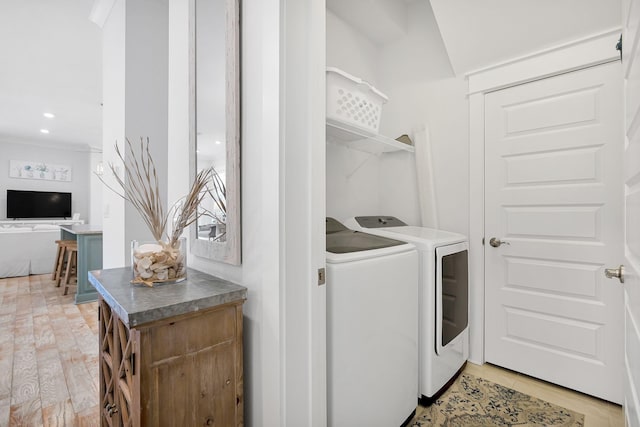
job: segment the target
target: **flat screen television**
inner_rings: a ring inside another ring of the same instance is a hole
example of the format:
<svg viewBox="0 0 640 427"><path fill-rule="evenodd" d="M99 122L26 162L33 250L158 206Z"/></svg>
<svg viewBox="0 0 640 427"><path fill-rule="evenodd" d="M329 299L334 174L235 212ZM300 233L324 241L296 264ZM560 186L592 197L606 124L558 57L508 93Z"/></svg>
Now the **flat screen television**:
<svg viewBox="0 0 640 427"><path fill-rule="evenodd" d="M36 218L70 218L72 215L72 194L60 192L27 191L13 190L7 190L7 203L6 207L7 214L7 218L17 219Z"/></svg>

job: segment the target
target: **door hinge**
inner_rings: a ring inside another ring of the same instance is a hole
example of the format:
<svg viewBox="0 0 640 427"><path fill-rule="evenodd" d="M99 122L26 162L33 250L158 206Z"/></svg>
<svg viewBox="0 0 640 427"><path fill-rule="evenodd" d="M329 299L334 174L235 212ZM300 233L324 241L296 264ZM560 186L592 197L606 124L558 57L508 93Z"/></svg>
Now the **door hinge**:
<svg viewBox="0 0 640 427"><path fill-rule="evenodd" d="M318 286L324 285L326 282L326 277L325 268L319 268L318 271Z"/></svg>
<svg viewBox="0 0 640 427"><path fill-rule="evenodd" d="M484 247L485 243L485 237L483 237L482 240L482 244Z"/></svg>

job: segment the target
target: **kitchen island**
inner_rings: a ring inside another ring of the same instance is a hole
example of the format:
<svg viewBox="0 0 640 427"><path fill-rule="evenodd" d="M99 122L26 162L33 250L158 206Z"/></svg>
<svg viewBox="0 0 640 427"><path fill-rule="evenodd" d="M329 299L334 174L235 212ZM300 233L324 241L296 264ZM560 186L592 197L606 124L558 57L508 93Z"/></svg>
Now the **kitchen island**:
<svg viewBox="0 0 640 427"><path fill-rule="evenodd" d="M95 289L88 281L88 272L91 270L97 270L102 268L103 253L102 250L102 227L89 224L78 224L74 225L60 225L61 234L60 236L61 240L76 240L78 244L77 263L77 288L75 298L75 303L79 304L98 300L98 295Z"/></svg>

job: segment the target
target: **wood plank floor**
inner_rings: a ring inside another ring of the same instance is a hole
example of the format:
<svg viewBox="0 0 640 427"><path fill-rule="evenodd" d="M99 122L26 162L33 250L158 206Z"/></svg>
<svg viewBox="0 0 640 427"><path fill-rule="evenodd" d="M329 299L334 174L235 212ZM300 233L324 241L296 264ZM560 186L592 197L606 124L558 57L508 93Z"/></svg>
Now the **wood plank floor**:
<svg viewBox="0 0 640 427"><path fill-rule="evenodd" d="M97 302L79 305L75 305L73 295L62 296L63 288L56 287L49 274L25 277L0 279L0 426L99 426L98 355L98 335Z"/></svg>
<svg viewBox="0 0 640 427"><path fill-rule="evenodd" d="M48 275L0 279L0 426L99 426L98 357L98 336L97 303L74 305L73 295L62 296L62 288L56 288ZM585 427L616 427L624 425L622 410L619 406L487 364L482 366L467 364L466 372L585 414Z"/></svg>
<svg viewBox="0 0 640 427"><path fill-rule="evenodd" d="M490 364L479 366L468 362L465 371L472 375L479 377L543 400L563 407L585 415L584 427L625 427L623 410L621 406L540 380Z"/></svg>

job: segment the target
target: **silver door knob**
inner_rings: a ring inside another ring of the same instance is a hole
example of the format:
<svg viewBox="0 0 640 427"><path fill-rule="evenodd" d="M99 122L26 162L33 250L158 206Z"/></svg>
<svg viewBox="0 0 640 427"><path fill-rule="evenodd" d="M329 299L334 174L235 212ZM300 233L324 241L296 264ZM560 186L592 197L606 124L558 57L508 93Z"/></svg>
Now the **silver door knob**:
<svg viewBox="0 0 640 427"><path fill-rule="evenodd" d="M495 237L492 237L490 240L489 244L493 247L498 247L502 245L503 244L510 245L510 243L506 241L502 241L499 239Z"/></svg>
<svg viewBox="0 0 640 427"><path fill-rule="evenodd" d="M620 282L620 283L624 283L624 267L625 266L621 265L617 268L606 268L604 271L606 277L609 278L618 278Z"/></svg>

